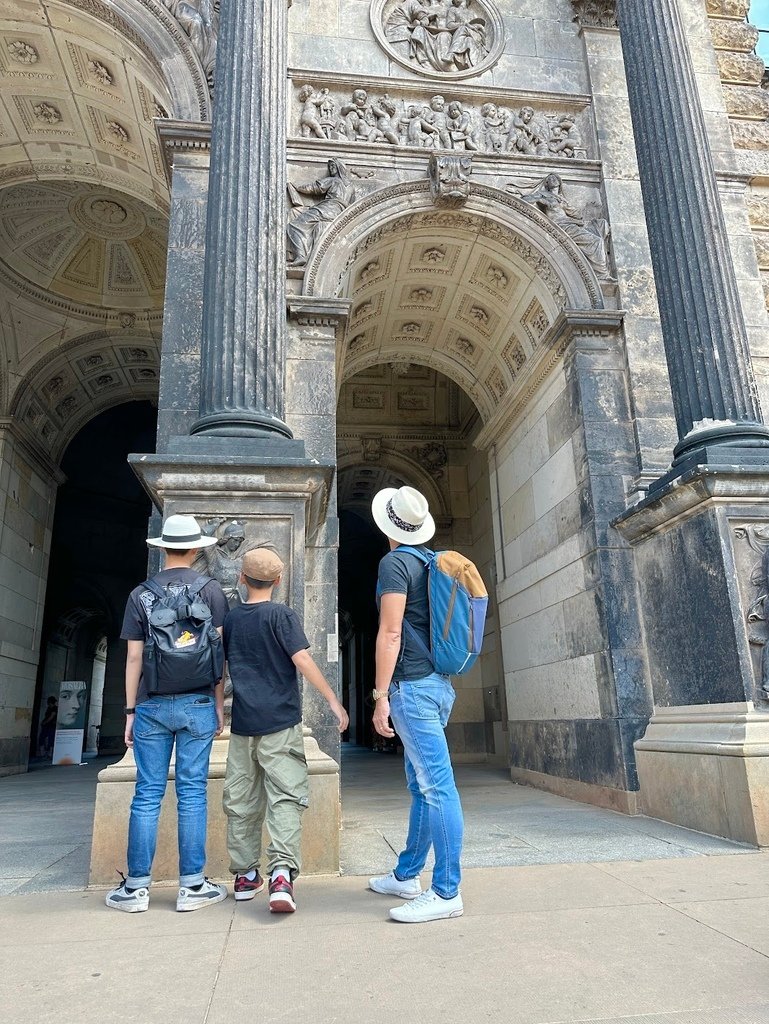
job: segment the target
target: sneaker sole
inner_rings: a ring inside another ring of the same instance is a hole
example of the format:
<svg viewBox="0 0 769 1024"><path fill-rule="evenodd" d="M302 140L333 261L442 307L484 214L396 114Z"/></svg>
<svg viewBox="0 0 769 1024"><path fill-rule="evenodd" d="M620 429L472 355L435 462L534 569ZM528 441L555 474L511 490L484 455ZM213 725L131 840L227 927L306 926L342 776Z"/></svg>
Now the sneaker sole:
<svg viewBox="0 0 769 1024"><path fill-rule="evenodd" d="M193 912L221 902L227 898L227 894L225 893L209 898L204 901L181 905L177 903L176 912Z"/></svg>
<svg viewBox="0 0 769 1024"><path fill-rule="evenodd" d="M245 891L234 891L234 899L237 901L247 901L252 899L264 890L264 884L256 889Z"/></svg>
<svg viewBox="0 0 769 1024"><path fill-rule="evenodd" d="M282 897L278 898L271 898L269 908L271 913L293 913L296 909L295 903L286 897Z"/></svg>
<svg viewBox="0 0 769 1024"><path fill-rule="evenodd" d="M390 913L390 918L398 923L414 924L421 923L428 923L434 921L458 918L463 916L463 910L458 910L449 913L445 913L437 915L432 915L428 917L418 917L401 918L394 915L392 911Z"/></svg>
<svg viewBox="0 0 769 1024"><path fill-rule="evenodd" d="M105 905L109 908L128 913L137 913L146 912L149 908L149 904L145 905L133 905L111 902L109 900L105 900Z"/></svg>
<svg viewBox="0 0 769 1024"><path fill-rule="evenodd" d="M406 893L399 891L383 888L377 888L369 884L368 889L378 894L397 897L406 900L411 900L417 898L422 892L421 888L418 892L410 892Z"/></svg>

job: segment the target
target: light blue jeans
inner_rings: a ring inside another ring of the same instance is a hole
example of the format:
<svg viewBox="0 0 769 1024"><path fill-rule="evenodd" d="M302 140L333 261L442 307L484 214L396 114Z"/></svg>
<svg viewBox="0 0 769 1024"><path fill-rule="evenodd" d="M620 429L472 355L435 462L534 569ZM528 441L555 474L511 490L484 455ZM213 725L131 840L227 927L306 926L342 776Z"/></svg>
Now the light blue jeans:
<svg viewBox="0 0 769 1024"><path fill-rule="evenodd" d="M435 862L431 888L440 896L447 899L457 895L461 877L460 863L463 835L463 815L444 732L455 698L455 693L447 677L435 673L421 680L392 682L389 692L391 719L404 747L407 785L412 797L407 841L394 872L397 879L406 880L418 876L423 869L431 844L434 850Z"/></svg>
<svg viewBox="0 0 769 1024"><path fill-rule="evenodd" d="M136 785L130 813L128 840L128 875L126 883L131 889L150 885L161 803L165 793L172 750L176 744L175 783L177 801L180 886L191 887L203 882L206 856L207 800L207 781L210 753L217 725L215 702L211 695L195 693L175 696L154 696L137 706L134 724L134 753L137 769Z"/></svg>

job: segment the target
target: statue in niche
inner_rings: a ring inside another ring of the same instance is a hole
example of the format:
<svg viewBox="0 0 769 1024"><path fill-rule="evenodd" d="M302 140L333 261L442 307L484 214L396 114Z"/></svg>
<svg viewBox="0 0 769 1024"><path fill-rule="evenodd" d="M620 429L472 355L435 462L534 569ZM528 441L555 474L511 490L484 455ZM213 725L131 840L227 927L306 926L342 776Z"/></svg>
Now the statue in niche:
<svg viewBox="0 0 769 1024"><path fill-rule="evenodd" d="M204 548L202 554L205 560L207 572L219 582L226 597L230 608L242 602L242 596L239 589L239 581L242 559L246 549L245 540L245 529L240 522L234 520L226 526L218 540L217 545ZM215 537L218 529L227 521L225 517L216 517L209 520L205 526L200 529L204 536Z"/></svg>
<svg viewBox="0 0 769 1024"><path fill-rule="evenodd" d="M288 193L293 209L289 215L287 234L290 266L304 266L314 246L329 224L354 201L356 193L348 172L343 162L331 158L328 162L328 176L304 185L288 184ZM320 200L312 206L305 206L302 199L303 195L316 197Z"/></svg>
<svg viewBox="0 0 769 1024"><path fill-rule="evenodd" d="M440 72L453 72L471 69L479 64L488 54L486 19L476 14L470 7L469 0L405 0L394 8L385 24L385 36L396 50L418 65Z"/></svg>
<svg viewBox="0 0 769 1024"><path fill-rule="evenodd" d="M507 188L524 201L536 205L554 223L565 232L580 248L593 268L598 278L604 280L610 280L608 265L607 246L609 232L608 224L601 215L600 207L596 204L591 204L581 213L570 205L563 192L563 182L559 175L551 173L532 191L523 194L515 185Z"/></svg>
<svg viewBox="0 0 769 1024"><path fill-rule="evenodd" d="M219 25L219 16L220 0L163 0L164 5L170 12L187 34L206 74L209 86L213 88L213 83Z"/></svg>

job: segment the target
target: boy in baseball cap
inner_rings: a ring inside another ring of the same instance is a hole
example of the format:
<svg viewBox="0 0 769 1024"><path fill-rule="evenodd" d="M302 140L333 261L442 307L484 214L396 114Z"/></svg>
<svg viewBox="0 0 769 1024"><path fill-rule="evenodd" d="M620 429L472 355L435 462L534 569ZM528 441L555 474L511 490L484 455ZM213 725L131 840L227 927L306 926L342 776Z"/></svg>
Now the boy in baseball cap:
<svg viewBox="0 0 769 1024"><path fill-rule="evenodd" d="M236 901L252 899L265 885L259 871L264 820L271 840L266 852L269 876L269 906L272 913L290 913L296 909L292 884L300 868L301 817L308 800L308 777L303 742L301 696L297 671L324 696L338 722L340 734L349 726L347 713L309 653L309 644L298 616L290 607L272 601L272 595L284 572L284 564L273 550L258 547L244 554L240 579L248 593L246 602L231 609L224 623L225 652L233 687L232 723L222 806L228 818L227 839L231 870L235 876L234 893Z"/></svg>

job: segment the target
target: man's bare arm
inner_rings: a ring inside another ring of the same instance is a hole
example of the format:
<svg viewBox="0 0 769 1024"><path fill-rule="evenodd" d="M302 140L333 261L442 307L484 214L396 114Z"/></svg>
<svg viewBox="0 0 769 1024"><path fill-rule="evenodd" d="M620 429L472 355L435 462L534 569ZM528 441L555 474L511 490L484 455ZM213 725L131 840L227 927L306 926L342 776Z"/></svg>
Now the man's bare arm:
<svg viewBox="0 0 769 1024"><path fill-rule="evenodd" d="M379 626L376 641L375 653L376 663L375 688L380 691L387 691L391 682L401 647L401 638L406 602L406 594L386 593L381 596ZM373 724L376 732L386 738L392 738L395 734L389 722L390 709L388 697L383 697L376 701L373 719Z"/></svg>

